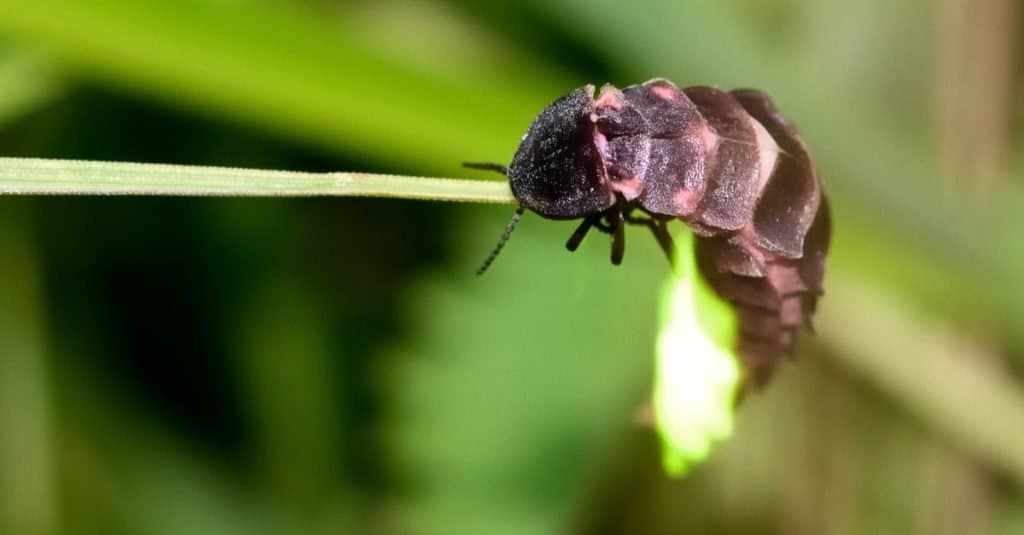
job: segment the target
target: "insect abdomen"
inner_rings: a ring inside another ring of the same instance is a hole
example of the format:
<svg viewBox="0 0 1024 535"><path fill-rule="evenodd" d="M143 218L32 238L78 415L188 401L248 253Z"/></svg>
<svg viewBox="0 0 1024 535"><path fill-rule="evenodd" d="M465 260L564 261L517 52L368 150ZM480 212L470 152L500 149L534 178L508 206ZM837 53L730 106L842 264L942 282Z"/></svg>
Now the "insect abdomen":
<svg viewBox="0 0 1024 535"><path fill-rule="evenodd" d="M801 257L791 258L771 253L757 243L756 236L745 233L707 237L698 236L696 242L697 261L701 274L718 295L732 303L737 313L739 327L737 351L745 369L744 377L747 383L757 385L764 383L770 376L781 357L793 353L797 331L811 325L811 319L823 290L824 265L831 231L830 213L827 202L823 198L817 205L815 220L802 240L803 246Z"/></svg>
<svg viewBox="0 0 1024 535"><path fill-rule="evenodd" d="M728 92L702 86L679 89L667 80L653 80L623 90L623 97L644 115L652 143L650 161L639 202L649 212L678 216L698 233L697 248L700 269L714 290L736 306L740 329L738 351L744 362L749 380L757 384L767 379L779 358L792 351L798 329L808 326L822 287L823 266L829 235L828 207L822 202L819 180L806 148L796 131L783 119L765 93L747 89Z"/></svg>
<svg viewBox="0 0 1024 535"><path fill-rule="evenodd" d="M593 86L582 87L547 106L529 127L508 169L509 182L520 206L552 219L583 219L565 246L574 251L591 227L612 234L612 264L621 263L624 245L624 224L647 225L670 260L675 251L665 221L680 218L697 234L697 252L700 270L716 293L735 304L739 321L739 353L753 383L765 380L781 356L792 351L797 331L808 326L821 290L825 255L829 244L830 222L819 179L805 145L793 127L783 119L765 93L747 89L728 92L701 86L680 89L665 79L656 79L620 90L606 84L595 100ZM648 215L639 218L631 214L640 208Z"/></svg>
<svg viewBox="0 0 1024 535"><path fill-rule="evenodd" d="M706 235L697 238L697 252L702 273L715 291L735 305L739 322L738 352L743 360L748 383L759 384L767 381L780 357L793 352L798 329L808 327L822 289L824 262L830 235L829 208L822 198L817 174L803 142L795 130L784 120L764 93L752 90L739 90L726 94L703 88L684 89L684 93L698 104L709 124L725 139L718 143L731 147L724 155L720 150L713 157L720 161L709 167L707 194L702 198L696 216ZM722 133L722 124L739 132L744 121L754 132L753 140ZM735 174L715 176L712 172L723 169ZM703 101L714 105L701 106Z"/></svg>

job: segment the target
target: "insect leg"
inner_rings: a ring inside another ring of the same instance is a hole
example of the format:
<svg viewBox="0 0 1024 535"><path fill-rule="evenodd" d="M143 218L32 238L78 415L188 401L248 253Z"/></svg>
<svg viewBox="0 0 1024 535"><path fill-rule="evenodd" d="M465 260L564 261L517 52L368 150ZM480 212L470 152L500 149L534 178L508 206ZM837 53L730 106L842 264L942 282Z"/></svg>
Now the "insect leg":
<svg viewBox="0 0 1024 535"><path fill-rule="evenodd" d="M630 213L624 215L625 222L632 224L647 226L652 232L660 247L668 259L673 269L676 267L676 256L674 243L667 229L667 222L663 220L647 217L637 217Z"/></svg>
<svg viewBox="0 0 1024 535"><path fill-rule="evenodd" d="M590 229L597 221L595 217L586 217L581 223L570 237L566 243L566 248L573 253L578 247Z"/></svg>
<svg viewBox="0 0 1024 535"><path fill-rule="evenodd" d="M611 221L612 231L612 241L611 262L615 265L620 265L624 255L624 217L622 211L620 210L608 215Z"/></svg>
<svg viewBox="0 0 1024 535"><path fill-rule="evenodd" d="M664 221L652 220L648 225L666 256L673 270L676 270L676 249L672 238L667 229L667 223Z"/></svg>

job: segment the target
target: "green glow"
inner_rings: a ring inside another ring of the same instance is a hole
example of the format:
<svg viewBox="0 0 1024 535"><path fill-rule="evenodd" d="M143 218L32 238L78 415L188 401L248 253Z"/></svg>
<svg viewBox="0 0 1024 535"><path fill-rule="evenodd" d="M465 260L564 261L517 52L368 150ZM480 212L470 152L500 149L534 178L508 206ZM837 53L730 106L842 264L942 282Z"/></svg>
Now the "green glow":
<svg viewBox="0 0 1024 535"><path fill-rule="evenodd" d="M678 248L678 269L664 288L661 312L662 329L658 337L653 400L655 425L662 443L662 460L665 471L674 476L683 476L690 467L706 458L715 442L725 439L731 434L734 398L740 377L738 362L732 351L736 341L737 321L732 307L717 297L697 273L693 235L687 231L674 237Z"/></svg>

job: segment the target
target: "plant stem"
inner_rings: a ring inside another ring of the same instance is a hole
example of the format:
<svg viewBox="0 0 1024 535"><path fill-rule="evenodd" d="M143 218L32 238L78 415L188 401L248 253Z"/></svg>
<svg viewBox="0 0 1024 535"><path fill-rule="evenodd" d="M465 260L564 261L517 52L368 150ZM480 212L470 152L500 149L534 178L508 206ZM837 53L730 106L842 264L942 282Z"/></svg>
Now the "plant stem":
<svg viewBox="0 0 1024 535"><path fill-rule="evenodd" d="M292 197L337 196L378 197L489 203L512 203L514 199L506 182L345 172L318 173L177 165L13 158L0 158L0 195L127 195L248 197Z"/></svg>

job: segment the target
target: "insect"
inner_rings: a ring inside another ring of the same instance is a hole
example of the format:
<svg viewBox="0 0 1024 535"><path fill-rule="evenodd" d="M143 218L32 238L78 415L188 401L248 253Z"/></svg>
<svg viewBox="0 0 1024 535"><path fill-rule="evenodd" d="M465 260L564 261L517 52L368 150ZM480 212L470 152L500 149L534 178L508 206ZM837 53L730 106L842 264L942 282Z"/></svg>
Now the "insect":
<svg viewBox="0 0 1024 535"><path fill-rule="evenodd" d="M674 246L666 224L679 218L697 234L696 251L700 273L718 294L735 305L740 324L739 351L750 380L759 384L768 378L779 356L792 352L797 330L808 325L820 295L831 228L828 205L822 194L820 181L804 142L763 91L744 89L727 92L706 85L681 89L663 78L620 89L606 84L596 97L593 84L579 88L553 102L534 119L509 165L468 163L468 167L496 170L506 175L519 206L496 246L478 271L483 274L499 253L526 209L553 220L582 219L565 246L573 252L592 228L611 235L611 263L620 265L624 254L626 225L646 226L671 262L675 262Z"/></svg>

